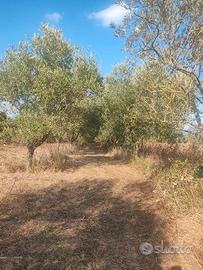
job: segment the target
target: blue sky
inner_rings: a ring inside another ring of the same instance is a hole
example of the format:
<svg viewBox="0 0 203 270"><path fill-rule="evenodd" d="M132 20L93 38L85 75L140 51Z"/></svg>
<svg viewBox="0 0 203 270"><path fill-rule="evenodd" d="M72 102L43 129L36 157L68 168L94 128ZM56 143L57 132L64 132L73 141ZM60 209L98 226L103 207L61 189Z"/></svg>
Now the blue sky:
<svg viewBox="0 0 203 270"><path fill-rule="evenodd" d="M64 32L64 36L73 43L80 46L86 51L90 51L95 55L101 71L104 76L110 73L114 65L123 61L127 55L122 50L124 47L124 40L121 39L114 36L114 31L108 26L112 22L118 24L120 23L126 11L120 7L115 5L114 1L106 0L78 0L76 1L62 0L0 0L0 35L1 39L0 46L0 57L2 58L6 49L13 45L17 45L19 41L25 40L31 37L33 33L38 31L40 24L44 22L49 22L50 24L60 28Z"/></svg>

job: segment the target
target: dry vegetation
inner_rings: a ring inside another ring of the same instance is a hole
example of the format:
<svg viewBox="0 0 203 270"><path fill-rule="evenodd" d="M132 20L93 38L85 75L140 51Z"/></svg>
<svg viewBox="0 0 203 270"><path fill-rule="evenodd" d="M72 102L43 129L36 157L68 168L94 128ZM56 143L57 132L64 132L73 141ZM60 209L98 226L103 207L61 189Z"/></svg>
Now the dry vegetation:
<svg viewBox="0 0 203 270"><path fill-rule="evenodd" d="M112 148L108 153L109 156L116 160L124 160L129 159L129 155L128 155L127 151L120 147L116 147L118 148Z"/></svg>
<svg viewBox="0 0 203 270"><path fill-rule="evenodd" d="M77 145L66 143L55 143L51 144L44 144L36 149L33 161L33 166L32 171L48 170L63 171L71 166L71 160L70 156L72 156L77 153L79 149ZM16 145L2 145L0 148L0 172L4 172L13 173L26 171L27 163L26 154L27 156L26 150L24 147ZM19 153L19 155L16 159L16 153ZM9 155L6 154L9 150Z"/></svg>
<svg viewBox="0 0 203 270"><path fill-rule="evenodd" d="M167 162L165 161L176 160L187 160L193 164L197 164L198 162L202 162L203 158L203 144L199 143L177 143L177 144L159 143L155 142L151 141L153 142L149 142L145 145L144 152L147 155L152 155L159 158L162 161Z"/></svg>
<svg viewBox="0 0 203 270"><path fill-rule="evenodd" d="M152 176L154 179L157 191L162 198L166 200L165 202L168 207L176 208L179 213L183 211L187 211L191 208L201 208L203 204L203 181L202 183L203 175L202 167L203 153L203 146L189 143L185 143L173 145L161 143L148 143L145 148L145 154L149 156L154 157L157 161L158 166L157 166L152 170Z"/></svg>
<svg viewBox="0 0 203 270"><path fill-rule="evenodd" d="M188 212L189 210L202 208L203 202L203 168L202 164L203 156L203 146L199 146L190 143L174 144L152 142L148 142L144 148L144 154L139 157L131 156L131 161L136 167L141 169L145 174L146 177L154 181L155 188L154 192L156 192L167 209L172 210L172 211L176 210L176 213L180 213L184 211ZM122 160L130 159L126 151L121 148L114 148L108 154L115 159Z"/></svg>
<svg viewBox="0 0 203 270"><path fill-rule="evenodd" d="M127 154L120 149L115 149L109 153L87 148L80 149L76 146L65 144L44 144L35 152L35 166L32 172L26 171L26 150L23 146L9 145L2 145L0 149L0 184L1 188L0 229L1 236L0 247L0 269L7 270L28 269L39 270L54 269L75 270L144 269L156 270L175 269L193 269L200 270L202 262L201 245L203 238L202 226L203 222L200 209L175 217L173 212L166 214L162 196L156 192L153 181L149 178L153 165L159 167L159 159L154 159L153 155L137 159L128 165L124 160ZM145 242L160 244L162 240L165 243L179 243L192 244L194 248L191 254L174 255L153 254L149 256L140 255L139 248L140 243Z"/></svg>
<svg viewBox="0 0 203 270"><path fill-rule="evenodd" d="M35 170L40 169L44 170L48 169L52 169L56 171L63 171L67 169L71 166L71 160L70 155L75 155L78 151L78 147L75 145L68 143L56 143L54 144L46 144L37 149L37 150L34 157L33 164L33 169Z"/></svg>
<svg viewBox="0 0 203 270"><path fill-rule="evenodd" d="M21 172L26 170L26 149L16 145L0 145L0 173L10 173Z"/></svg>

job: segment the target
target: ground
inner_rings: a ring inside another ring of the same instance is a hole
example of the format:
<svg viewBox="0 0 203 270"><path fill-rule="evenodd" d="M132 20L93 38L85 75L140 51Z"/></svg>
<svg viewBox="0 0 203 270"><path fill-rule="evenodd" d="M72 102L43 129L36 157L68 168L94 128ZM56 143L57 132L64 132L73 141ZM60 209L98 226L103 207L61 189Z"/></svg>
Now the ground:
<svg viewBox="0 0 203 270"><path fill-rule="evenodd" d="M196 246L202 238L202 220L198 213L194 213L187 216L177 218L171 213L166 212L153 190L153 183L144 175L143 171L132 164L117 160L113 160L111 156L97 149L84 148L77 154L72 156L72 166L63 172L54 172L50 170L34 172L25 172L22 165L21 171L9 172L5 171L4 164L20 162L25 159L26 149L20 146L2 146L0 148L0 182L1 194L0 217L0 269L7 270L13 269L54 270L134 270L163 270L167 269L178 270L202 269L202 263L196 253ZM145 242L155 245L192 245L192 252L182 255L154 253L145 256L140 250L140 245Z"/></svg>

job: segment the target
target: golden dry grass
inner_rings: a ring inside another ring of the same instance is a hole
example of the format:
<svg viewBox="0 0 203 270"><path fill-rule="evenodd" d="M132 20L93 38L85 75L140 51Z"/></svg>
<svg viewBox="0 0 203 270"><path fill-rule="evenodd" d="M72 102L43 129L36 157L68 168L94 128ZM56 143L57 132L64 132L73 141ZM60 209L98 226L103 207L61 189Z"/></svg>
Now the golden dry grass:
<svg viewBox="0 0 203 270"><path fill-rule="evenodd" d="M15 145L1 145L0 143L0 173L10 173L21 172L26 170L26 150L24 147Z"/></svg>
<svg viewBox="0 0 203 270"><path fill-rule="evenodd" d="M0 259L0 269L7 270L29 269L38 270L93 270L126 269L157 270L174 269L174 265L182 267L178 269L187 269L188 264L182 256L174 255L170 257L155 253L149 256L140 255L139 248L140 243L145 242L159 244L162 240L166 243L171 242L181 241L181 237L177 238L176 227L170 216L166 214L153 191L153 185L151 181L145 178L141 167L133 164L127 164L122 161L114 159L101 151L89 149L83 149L71 155L73 163L64 171L43 170L34 172L18 171L11 173L1 168L0 179L1 200L0 209L0 256L4 259ZM19 160L24 164L26 156L26 148L19 146L1 146L0 162ZM199 239L195 238L189 227L183 233L192 239L197 247L196 253L190 253L188 257L193 269L200 270L201 266L196 260L196 254L199 254ZM198 235L201 236L201 227L198 227Z"/></svg>
<svg viewBox="0 0 203 270"><path fill-rule="evenodd" d="M187 160L193 163L202 162L203 160L203 145L199 144L186 143L174 144L164 143L160 143L152 141L145 144L144 149L144 153L147 155L153 155L151 156L157 157L161 160L165 161L169 160L168 161L176 159L181 160Z"/></svg>
<svg viewBox="0 0 203 270"><path fill-rule="evenodd" d="M129 156L126 150L125 150L121 147L116 147L112 149L108 152L108 154L109 156L116 160L125 160L129 158Z"/></svg>
<svg viewBox="0 0 203 270"><path fill-rule="evenodd" d="M199 144L184 143L176 144L160 143L152 141L147 143L144 147L144 156L137 158L133 161L136 165L140 165L148 176L153 179L156 187L156 191L169 210L174 210L178 213L183 211L187 212L193 209L199 208L202 209L203 201L203 177L202 173L203 163L203 145ZM197 173L199 170L199 176Z"/></svg>
<svg viewBox="0 0 203 270"><path fill-rule="evenodd" d="M75 154L79 151L79 150L77 146L73 144L67 143L53 143L51 144L45 144L38 148L35 153L33 163L33 169L40 169L44 170L48 169L52 169L56 171L63 171L67 169L71 165L71 161L70 154L71 156Z"/></svg>
<svg viewBox="0 0 203 270"><path fill-rule="evenodd" d="M58 143L46 144L46 143L36 149L34 154L33 163L33 170L43 170L50 169L55 170L62 171L69 168L70 157L76 154L80 150L76 145L68 143ZM27 165L27 151L25 147L17 145L0 145L0 173L6 172L11 173L22 172L26 171Z"/></svg>

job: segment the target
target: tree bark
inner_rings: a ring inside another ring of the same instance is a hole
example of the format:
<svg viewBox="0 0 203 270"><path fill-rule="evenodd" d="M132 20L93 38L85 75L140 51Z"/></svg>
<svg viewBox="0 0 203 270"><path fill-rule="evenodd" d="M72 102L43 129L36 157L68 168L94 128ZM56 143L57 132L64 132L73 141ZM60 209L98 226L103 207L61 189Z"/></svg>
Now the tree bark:
<svg viewBox="0 0 203 270"><path fill-rule="evenodd" d="M27 146L28 152L28 169L31 169L33 164L33 157L35 149L34 146L30 145Z"/></svg>

